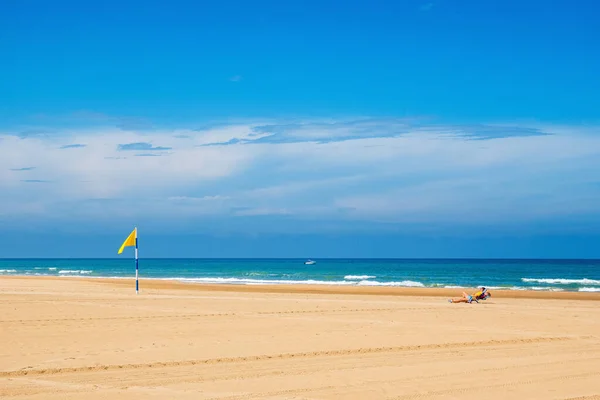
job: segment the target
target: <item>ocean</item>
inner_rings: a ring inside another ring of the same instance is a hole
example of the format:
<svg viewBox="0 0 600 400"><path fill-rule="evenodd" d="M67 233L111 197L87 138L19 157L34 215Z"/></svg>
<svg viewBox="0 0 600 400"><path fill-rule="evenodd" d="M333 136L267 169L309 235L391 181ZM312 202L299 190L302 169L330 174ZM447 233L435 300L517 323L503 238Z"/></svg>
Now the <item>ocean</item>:
<svg viewBox="0 0 600 400"><path fill-rule="evenodd" d="M600 260L518 260L368 259L317 259L315 265L304 265L305 260L295 259L140 259L139 266L140 279L169 279L192 283L253 285L260 284L297 284L418 287L443 287L447 288L485 286L491 289L563 291L600 292ZM114 259L0 259L0 277L10 275L38 276L131 278L135 276L135 264L131 258Z"/></svg>

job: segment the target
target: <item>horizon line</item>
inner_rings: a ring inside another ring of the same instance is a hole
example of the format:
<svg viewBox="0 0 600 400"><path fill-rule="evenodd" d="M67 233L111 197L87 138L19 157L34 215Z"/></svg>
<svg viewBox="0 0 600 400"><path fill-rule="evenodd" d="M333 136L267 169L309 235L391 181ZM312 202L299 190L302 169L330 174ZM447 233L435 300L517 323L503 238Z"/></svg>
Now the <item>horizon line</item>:
<svg viewBox="0 0 600 400"><path fill-rule="evenodd" d="M422 261L433 260L451 260L498 261L600 261L600 258L557 258L523 257L508 257L504 258L498 257L311 257L307 258L301 257L145 257L144 260L303 260L307 259L316 260L320 259L323 260L404 260L409 261L418 260ZM0 257L0 261L7 260L129 260L129 257Z"/></svg>

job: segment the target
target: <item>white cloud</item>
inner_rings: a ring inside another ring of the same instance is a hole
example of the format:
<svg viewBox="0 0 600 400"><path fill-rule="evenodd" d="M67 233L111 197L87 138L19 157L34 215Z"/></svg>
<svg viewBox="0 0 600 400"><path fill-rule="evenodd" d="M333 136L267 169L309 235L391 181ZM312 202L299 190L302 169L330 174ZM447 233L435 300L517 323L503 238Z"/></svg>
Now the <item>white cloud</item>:
<svg viewBox="0 0 600 400"><path fill-rule="evenodd" d="M215 201L219 201L228 200L231 198L228 196L215 195L213 196L191 197L187 196L174 196L167 198L172 201L185 202L198 202Z"/></svg>
<svg viewBox="0 0 600 400"><path fill-rule="evenodd" d="M116 130L105 131L74 134L66 133L57 137L20 139L13 136L5 136L0 151L0 179L3 186L22 186L22 176L12 173L9 169L27 162L36 164L35 178L51 180L57 184L44 188L47 194L53 193L64 198L107 198L125 196L145 195L170 188L176 188L186 185L191 185L232 175L242 170L253 156L244 148L223 150L213 147L196 147L187 143L182 144L168 133L160 133L152 135L152 142L156 147L171 148L167 151L160 151L161 157L141 157L134 155L145 152L120 151L118 147L121 144L144 142L149 140L148 135ZM86 148L70 149L60 149L60 145L67 142L86 142Z"/></svg>
<svg viewBox="0 0 600 400"><path fill-rule="evenodd" d="M518 222L600 213L600 133L597 129L559 126L449 126L415 125L410 120L358 120L278 124L267 121L218 126L201 130L185 129L138 131L110 128L70 131L20 138L17 132L0 133L0 215L53 220L100 221L108 215L169 220L219 216L223 218L272 216L313 217L325 220L353 220L416 223L463 222L500 224L508 220ZM135 156L144 153L158 155L154 157ZM61 148L76 143L77 147Z"/></svg>
<svg viewBox="0 0 600 400"><path fill-rule="evenodd" d="M283 208L250 208L248 209L244 209L235 211L234 214L240 216L255 216L276 215L292 215L292 212L290 210Z"/></svg>

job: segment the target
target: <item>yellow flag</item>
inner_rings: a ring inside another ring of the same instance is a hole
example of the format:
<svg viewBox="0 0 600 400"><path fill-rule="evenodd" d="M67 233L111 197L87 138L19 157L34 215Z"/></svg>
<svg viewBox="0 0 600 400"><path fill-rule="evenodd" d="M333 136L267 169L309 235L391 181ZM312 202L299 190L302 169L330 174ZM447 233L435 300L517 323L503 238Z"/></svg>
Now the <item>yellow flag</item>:
<svg viewBox="0 0 600 400"><path fill-rule="evenodd" d="M134 228L134 229L128 237L123 243L118 252L118 255L122 253L125 247L135 246L136 244L137 232L137 228Z"/></svg>

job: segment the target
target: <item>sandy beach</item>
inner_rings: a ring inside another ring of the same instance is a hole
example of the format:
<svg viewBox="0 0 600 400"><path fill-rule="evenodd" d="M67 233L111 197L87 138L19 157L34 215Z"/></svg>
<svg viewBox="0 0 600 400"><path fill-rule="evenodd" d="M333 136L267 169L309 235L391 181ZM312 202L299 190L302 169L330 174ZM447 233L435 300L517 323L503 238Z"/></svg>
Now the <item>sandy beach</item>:
<svg viewBox="0 0 600 400"><path fill-rule="evenodd" d="M132 280L2 277L0 283L0 399L409 399L461 399L479 397L490 399L600 399L600 293L497 291L492 298L480 304L449 304L446 297L459 295L462 290L345 287L194 285L163 281L141 281L141 293L136 296Z"/></svg>

